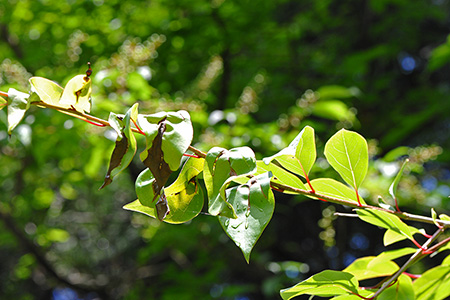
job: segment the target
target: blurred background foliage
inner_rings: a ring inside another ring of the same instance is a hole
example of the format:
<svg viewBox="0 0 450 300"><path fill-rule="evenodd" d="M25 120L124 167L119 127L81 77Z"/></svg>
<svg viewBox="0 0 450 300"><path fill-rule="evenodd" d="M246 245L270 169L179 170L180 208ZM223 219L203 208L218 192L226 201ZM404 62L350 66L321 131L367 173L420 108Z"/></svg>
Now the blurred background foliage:
<svg viewBox="0 0 450 300"><path fill-rule="evenodd" d="M254 149L258 158L271 155L287 145L306 124L315 127L320 154L326 141L340 127L356 130L369 139L371 166L361 192L367 201L375 204L379 195L390 202L388 188L406 155L411 160L398 191L401 207L407 211L429 215L432 206L440 213L449 211L450 177L449 134L450 90L450 4L448 0L406 1L402 0L292 1L178 0L128 1L108 0L5 0L0 2L0 87L3 92L12 87L27 92L29 76L42 76L64 84L74 75L84 73L89 60L93 66L93 115L106 119L111 111L122 113L135 102L140 102L140 113L184 109L190 112L194 126L194 145L205 152L213 146L232 147L247 145ZM115 139L112 130L95 127L54 111L32 108L9 139L6 132L6 111L0 111L0 247L0 294L3 299L278 299L278 291L326 268L342 268L358 257L378 254L383 250L381 232L355 219L336 218L333 213L346 208L278 193L275 215L254 250L249 266L214 218L202 214L186 225L168 225L138 214L124 211L120 207L135 199L134 180L144 166L137 160L105 190L99 191ZM310 177L337 176L320 155ZM419 264L413 272L420 272L439 261L439 256Z"/></svg>

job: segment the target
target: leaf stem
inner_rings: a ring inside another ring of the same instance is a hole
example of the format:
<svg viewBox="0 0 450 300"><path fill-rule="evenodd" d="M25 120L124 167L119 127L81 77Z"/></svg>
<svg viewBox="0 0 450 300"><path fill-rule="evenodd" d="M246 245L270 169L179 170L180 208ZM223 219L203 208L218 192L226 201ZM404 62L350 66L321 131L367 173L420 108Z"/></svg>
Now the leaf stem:
<svg viewBox="0 0 450 300"><path fill-rule="evenodd" d="M0 92L0 96L2 96L8 98L9 97L8 93L1 91Z"/></svg>

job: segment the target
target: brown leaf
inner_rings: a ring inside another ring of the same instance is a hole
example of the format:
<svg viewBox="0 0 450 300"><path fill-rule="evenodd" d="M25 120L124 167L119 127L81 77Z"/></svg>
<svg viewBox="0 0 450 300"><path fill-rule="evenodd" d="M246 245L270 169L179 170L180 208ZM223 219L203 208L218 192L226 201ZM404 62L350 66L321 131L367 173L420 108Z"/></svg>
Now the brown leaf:
<svg viewBox="0 0 450 300"><path fill-rule="evenodd" d="M159 199L155 205L158 219L161 221L163 221L165 217L169 214L170 210L168 204L167 199L164 193L164 191L163 190Z"/></svg>
<svg viewBox="0 0 450 300"><path fill-rule="evenodd" d="M108 170L103 184L99 189L99 190L105 187L111 183L112 181L111 176L111 172L121 164L123 156L125 155L127 151L129 146L127 137L126 137L124 133L123 136L121 140L117 140L116 143L115 147L111 156L111 158Z"/></svg>
<svg viewBox="0 0 450 300"><path fill-rule="evenodd" d="M169 166L164 160L164 154L161 148L162 144L162 138L165 131L166 130L165 119L159 122L158 132L154 140L153 139L152 147L148 149L148 153L147 158L143 161L144 165L148 167L152 173L155 179L153 186L154 191L155 195L159 195L161 190L164 186L172 172L169 167Z"/></svg>

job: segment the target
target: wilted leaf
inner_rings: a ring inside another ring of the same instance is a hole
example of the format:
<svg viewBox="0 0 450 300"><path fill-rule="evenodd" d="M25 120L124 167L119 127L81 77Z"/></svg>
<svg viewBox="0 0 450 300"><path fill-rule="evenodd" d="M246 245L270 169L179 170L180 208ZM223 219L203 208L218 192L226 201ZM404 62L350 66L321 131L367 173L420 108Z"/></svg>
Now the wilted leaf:
<svg viewBox="0 0 450 300"><path fill-rule="evenodd" d="M276 159L284 168L305 178L306 178L316 159L316 151L314 129L307 125L296 137L290 144L290 145L271 157L264 158L263 161L268 165L272 160Z"/></svg>
<svg viewBox="0 0 450 300"><path fill-rule="evenodd" d="M136 140L131 128L131 120L136 120L138 111L137 112L138 105L136 102L128 111L123 119L119 117L114 113L110 113L109 122L112 128L116 129L117 135L116 143L111 157L109 167L103 185L99 188L101 189L110 184L115 176L128 167L132 160L136 152Z"/></svg>
<svg viewBox="0 0 450 300"><path fill-rule="evenodd" d="M162 141L163 135L166 129L166 125L165 122L160 122L158 125L158 129L155 137L152 143L150 148L146 150L147 155L143 162L150 170L156 180L153 184L154 190L155 195L159 195L161 190L164 186L172 172L168 164L164 159L164 154L162 150Z"/></svg>
<svg viewBox="0 0 450 300"><path fill-rule="evenodd" d="M74 107L78 111L83 113L86 112L90 112L91 105L90 100L92 91L91 80L88 76L84 75L78 75L69 80L69 81L64 88L63 92L59 101L59 105L68 105Z"/></svg>
<svg viewBox="0 0 450 300"><path fill-rule="evenodd" d="M158 147L162 151L157 155L161 154L163 157L157 156L149 159L155 159L158 163L163 159L171 170L174 171L178 169L183 155L186 152L192 141L193 135L193 130L189 114L185 111L179 111L177 112L162 112L150 115L138 115L138 123L140 127L146 135L146 139L147 143L145 151L141 153L141 160L143 161L147 159L151 148L156 137L159 136L157 142L160 143Z"/></svg>
<svg viewBox="0 0 450 300"><path fill-rule="evenodd" d="M175 224L187 222L199 214L203 206L203 192L196 178L203 169L204 160L200 159L190 158L185 164L178 177L174 183L168 187L164 189L167 201L167 204L170 209L170 213L162 220L165 222ZM142 213L158 219L157 207L142 205L141 200L137 200L124 206L125 209ZM139 188L140 190L138 197L147 191L151 193L148 198L150 198L153 191L151 187L152 181L148 176L149 181L147 181L148 186L143 186L145 180L141 180ZM145 199L144 203L148 203L150 199Z"/></svg>
<svg viewBox="0 0 450 300"><path fill-rule="evenodd" d="M275 203L273 194L270 188L270 173L265 173L252 178L246 184L231 188L226 191L228 201L235 208L237 219L231 219L227 217L219 217L219 221L224 230L242 251L247 262L249 262L250 254L254 246L273 215Z"/></svg>
<svg viewBox="0 0 450 300"><path fill-rule="evenodd" d="M307 279L290 288L285 289L280 291L281 297L285 300L290 299L294 297L306 294L324 297L329 297L338 295L342 295L354 293L358 294L358 281L352 274L345 272L329 270L326 270L314 275Z"/></svg>

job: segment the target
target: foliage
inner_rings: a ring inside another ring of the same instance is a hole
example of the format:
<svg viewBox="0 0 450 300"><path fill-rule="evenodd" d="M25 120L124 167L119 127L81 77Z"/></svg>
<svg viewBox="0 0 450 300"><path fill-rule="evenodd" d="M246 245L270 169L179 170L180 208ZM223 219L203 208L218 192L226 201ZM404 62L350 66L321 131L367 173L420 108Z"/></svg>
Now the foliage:
<svg viewBox="0 0 450 300"><path fill-rule="evenodd" d="M316 192L357 203L357 195L326 162L323 152L326 139L342 128L356 130L368 139L369 164L366 176L358 190L360 201L392 210L403 210L426 216L433 206L440 215L449 210L448 193L448 141L448 58L446 47L449 4L445 1L406 2L398 1L270 1L255 6L251 1L112 1L8 1L0 2L0 90L28 91L31 74L52 80L47 89L60 94L70 79L85 70L85 62L92 61L92 113L115 124L114 128L100 128L69 118L50 109L37 110L33 104L9 137L6 125L0 125L0 191L1 195L0 252L7 258L0 273L0 294L10 299L58 297L70 287L87 299L92 291L103 298L209 299L220 298L278 299L277 291L306 279L326 269L343 270L357 258L376 255L388 249L412 245L409 239L390 230L384 236L388 241L403 240L386 248L382 245L384 232L361 220L334 216L334 212L349 213L348 207L320 201L308 201L294 191L274 192L276 204L270 223L259 238L248 266L215 218L208 217L206 210L184 225L175 226L119 209L127 203L139 204L132 187L143 168L137 155L125 170L108 163L116 143L121 144L115 155L125 151L125 141L116 139L125 123L120 120L134 103L139 102L140 113L189 111L194 130L193 145L198 149L252 147L257 163L255 176L270 171L278 174L270 181L304 190L310 190L309 182L281 168L276 159L269 166L260 160L283 150L307 125L314 129L317 160L307 175ZM174 186L174 190L194 191L197 184L202 188L191 203L208 202L199 175L196 182ZM445 252L415 264L409 272L422 273L438 265ZM7 123L6 97L0 98L0 123ZM146 142L140 133L136 137L136 151L141 153ZM109 169L114 183L99 191ZM428 232L436 226L406 222ZM170 174L164 193L176 179L179 171ZM228 187L247 183L244 177L233 180ZM399 179L394 189L396 202L390 194L396 173ZM421 245L427 239L409 228ZM410 157L401 175L398 171L405 156ZM131 145L124 158L133 156ZM401 257L394 262L402 265L406 259ZM112 110L117 116L107 118ZM28 246L21 237L32 242Z"/></svg>
<svg viewBox="0 0 450 300"><path fill-rule="evenodd" d="M297 194L310 196L318 200L354 207L358 217L362 220L375 226L387 229L384 241L386 245L408 238L419 248L400 268L391 260L410 253L408 248L399 249L394 256L384 252L379 255L386 259L371 257L357 259L343 271L323 271L281 292L282 299L288 299L305 294L327 297L357 297L365 299L416 299L415 292L421 300L423 286L448 285L446 274L436 283L436 278L429 276L429 283L421 279L416 286L404 272L422 258L444 248L450 241L450 236L433 245L437 238L450 227L450 217L441 214L440 219L432 209L432 218L403 212L394 210L368 205L360 198L358 190L367 173L368 167L368 145L365 139L355 132L342 129L326 141L324 153L329 163L353 189L355 196L347 197L346 186L330 178L321 178L310 181L308 175L316 160L314 129L306 126L289 145L278 153L262 161L267 167L275 158L280 168L267 172L262 163L259 171L254 152L248 147L228 149L216 147L205 153L191 146L193 135L193 129L188 111L162 112L150 115L139 114L136 103L123 117L111 112L110 122L86 114L90 109L91 88L86 86L84 82L90 83L91 65L85 75L78 75L72 78L60 94L53 94L59 101L47 96L55 89L45 80L29 79L37 92L29 95L10 89L6 95L8 99L8 128L10 132L20 123L31 104L54 109L74 116L99 127L112 126L117 132L117 138L103 187L112 182L111 173L119 166L118 173L128 166L136 151L136 142L132 131L145 135L146 145L139 158L147 168L136 178L136 192L138 199L123 207L171 223L185 223L199 215L203 205L203 184L205 188L208 200L208 214L217 217L223 229L241 250L248 264L251 251L272 217L275 203L272 189L282 192L289 191ZM284 184L285 170L278 177L278 171L283 169L306 179L309 189L300 189ZM430 237L421 230L406 224L399 218L433 224L438 228ZM189 157L174 183L166 188L166 184L172 172L177 171L184 155ZM439 300L448 296L447 292L437 288L423 299L433 298ZM371 287L359 287L362 280L385 277L378 285ZM397 202L394 193L404 168L404 164L389 191ZM414 238L413 233L421 233L429 239L421 246ZM67 108L58 104L67 104L67 97L74 97L75 101ZM313 184L320 182L320 189L316 191ZM241 182L234 186L229 186L239 178ZM187 150L192 151L195 155L186 154ZM199 178L205 182L199 185ZM435 268L445 267L445 263Z"/></svg>

